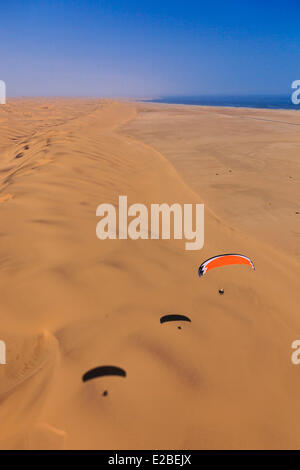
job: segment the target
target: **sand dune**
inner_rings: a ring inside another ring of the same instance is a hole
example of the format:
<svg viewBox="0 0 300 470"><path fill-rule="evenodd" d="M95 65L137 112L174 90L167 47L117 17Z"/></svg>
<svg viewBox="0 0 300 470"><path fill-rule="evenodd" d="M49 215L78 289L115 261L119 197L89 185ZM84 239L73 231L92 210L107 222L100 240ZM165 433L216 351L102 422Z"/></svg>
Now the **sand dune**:
<svg viewBox="0 0 300 470"><path fill-rule="evenodd" d="M296 214L299 197L299 166L295 151L300 145L297 126L269 121L278 120L300 125L300 117L295 113L166 106L95 100L14 100L0 108L0 212L2 222L0 252L1 313L0 336L8 345L7 365L1 365L0 446L6 448L122 449L127 448L188 449L237 448L300 448L297 432L300 369L290 363L291 344L300 334L299 307L299 221ZM96 208L101 202L117 204L121 194L127 195L129 203L205 203L205 247L199 252L185 252L183 240L117 240L101 241L96 238ZM239 265L214 271L201 279L196 275L199 264L208 257L224 252L243 252L255 260L256 272ZM127 378L107 377L83 383L82 374L99 365L115 365L126 369ZM193 320L178 330L175 324L159 324L161 315L170 313L185 314ZM217 294L224 287L224 296Z"/></svg>

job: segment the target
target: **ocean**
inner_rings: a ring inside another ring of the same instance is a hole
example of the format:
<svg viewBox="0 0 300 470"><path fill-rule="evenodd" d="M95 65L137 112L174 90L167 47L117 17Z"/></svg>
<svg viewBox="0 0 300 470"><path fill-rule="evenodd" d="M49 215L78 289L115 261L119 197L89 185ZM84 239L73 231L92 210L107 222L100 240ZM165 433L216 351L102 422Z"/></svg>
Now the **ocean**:
<svg viewBox="0 0 300 470"><path fill-rule="evenodd" d="M232 95L221 96L215 95L183 96L168 96L150 99L144 99L143 101L158 103L194 105L204 106L237 107L272 109L285 109L300 110L300 104L298 105L293 104L291 99L292 91L291 94L285 95L242 95L244 96Z"/></svg>

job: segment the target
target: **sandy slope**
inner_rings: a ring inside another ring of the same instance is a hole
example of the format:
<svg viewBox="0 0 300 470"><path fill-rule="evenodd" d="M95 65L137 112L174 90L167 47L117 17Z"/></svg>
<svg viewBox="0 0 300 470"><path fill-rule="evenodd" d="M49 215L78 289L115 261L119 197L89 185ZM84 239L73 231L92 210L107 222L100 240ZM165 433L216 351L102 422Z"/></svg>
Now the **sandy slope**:
<svg viewBox="0 0 300 470"><path fill-rule="evenodd" d="M6 341L8 348L7 366L1 365L0 443L3 448L300 448L300 441L296 431L299 418L300 369L290 363L291 342L300 336L298 247L291 236L286 250L280 245L281 235L267 244L263 240L263 230L272 232L264 213L256 235L256 211L249 211L249 223L244 211L252 207L248 194L240 191L232 217L218 205L218 200L230 196L228 188L216 189L213 204L213 186L208 176L210 164L205 158L199 165L196 155L206 154L185 136L185 121L191 119L187 127L197 133L200 126L206 125L208 140L224 126L234 135L239 133L239 121L230 114L242 112L206 110L206 118L187 108L170 116L166 106L153 113L153 106L88 100L17 100L0 109L0 200L1 228L0 259L1 311L0 338ZM184 241L138 240L99 241L95 235L97 205L103 202L117 203L119 194L126 194L130 203L181 202L206 202L205 248L199 252L184 251ZM242 251L254 259L256 271L237 266L216 270L200 280L197 275L198 263L215 253ZM121 366L127 370L127 378L112 377L83 383L80 377L90 368L105 364ZM167 313L186 313L193 321L178 330L176 325L159 323L160 316ZM243 130L254 140L265 134L265 123L248 119ZM268 181L268 200L277 204L278 188L276 183L276 169ZM228 151L231 166L242 166L240 184L248 183L246 163L235 163L237 156ZM283 184L279 191L287 209L295 193ZM269 161L260 151L261 166L249 168L249 178L260 178L260 168ZM287 133L273 128L273 145L287 141ZM284 148L287 158L293 160L293 142ZM179 131L184 144L175 146L171 141ZM181 159L185 142L188 165ZM225 289L224 297L217 294L220 287ZM241 215L238 220L238 201Z"/></svg>
<svg viewBox="0 0 300 470"><path fill-rule="evenodd" d="M300 115L298 111L269 110L240 108L215 108L191 106L140 104L138 119L124 128L124 131L154 147L170 160L188 183L224 221L264 241L268 240L272 245L300 259L299 239L300 235Z"/></svg>

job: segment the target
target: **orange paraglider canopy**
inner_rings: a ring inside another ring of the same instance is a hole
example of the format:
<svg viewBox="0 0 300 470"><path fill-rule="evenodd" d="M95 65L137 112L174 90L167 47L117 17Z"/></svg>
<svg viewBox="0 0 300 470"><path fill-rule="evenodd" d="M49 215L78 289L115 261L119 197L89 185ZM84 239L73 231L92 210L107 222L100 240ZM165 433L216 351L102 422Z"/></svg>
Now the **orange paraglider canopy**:
<svg viewBox="0 0 300 470"><path fill-rule="evenodd" d="M211 258L202 263L199 268L198 273L200 277L207 273L210 270L219 267L238 264L247 265L255 269L253 262L247 257L243 255L239 254L222 254L224 255L219 255Z"/></svg>

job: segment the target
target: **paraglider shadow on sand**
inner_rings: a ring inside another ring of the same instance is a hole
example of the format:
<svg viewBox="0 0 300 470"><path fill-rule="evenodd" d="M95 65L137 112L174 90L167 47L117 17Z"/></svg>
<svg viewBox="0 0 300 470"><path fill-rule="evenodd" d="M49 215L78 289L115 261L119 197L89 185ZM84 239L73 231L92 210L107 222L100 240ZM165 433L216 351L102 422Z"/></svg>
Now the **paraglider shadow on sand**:
<svg viewBox="0 0 300 470"><path fill-rule="evenodd" d="M170 315L165 315L160 318L160 322L161 324L169 322L176 322L180 321L191 322L191 319L188 317L184 315L174 314L168 314ZM178 326L178 329L181 329L181 326Z"/></svg>

